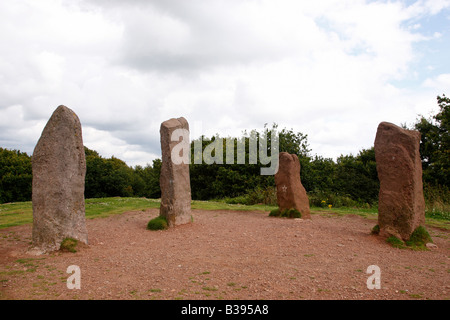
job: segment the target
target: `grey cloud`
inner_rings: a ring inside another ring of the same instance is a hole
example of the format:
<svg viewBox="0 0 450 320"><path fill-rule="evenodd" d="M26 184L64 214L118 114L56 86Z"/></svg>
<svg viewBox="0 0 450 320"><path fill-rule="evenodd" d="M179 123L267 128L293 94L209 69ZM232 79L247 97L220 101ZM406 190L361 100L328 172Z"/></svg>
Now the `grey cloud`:
<svg viewBox="0 0 450 320"><path fill-rule="evenodd" d="M273 44L265 35L260 33L257 26L249 25L244 13L237 14L244 3L256 3L257 1L167 1L130 1L122 2L116 1L92 0L90 2L98 5L114 16L120 16L124 29L122 50L116 54L115 63L126 65L139 70L163 72L190 73L218 67L233 65L245 65L259 61L267 61L281 58L287 55L295 54L289 41ZM176 28L175 32L169 28Z"/></svg>

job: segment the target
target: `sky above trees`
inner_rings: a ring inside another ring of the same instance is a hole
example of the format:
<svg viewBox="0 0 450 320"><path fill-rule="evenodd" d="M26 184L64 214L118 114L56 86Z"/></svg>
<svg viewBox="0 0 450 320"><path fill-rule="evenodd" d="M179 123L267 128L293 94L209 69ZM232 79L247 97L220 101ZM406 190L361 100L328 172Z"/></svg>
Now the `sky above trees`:
<svg viewBox="0 0 450 320"><path fill-rule="evenodd" d="M437 112L436 96L450 93L450 0L386 1L340 0L313 1L213 0L110 1L102 0L19 0L0 2L0 146L31 153L46 123L58 105L66 105L77 113L82 123L85 145L106 157L114 155L131 165L151 163L153 159L160 158L159 129L161 122L173 117L185 117L198 134L239 136L243 130L262 130L267 122L307 134L312 153L333 158L372 147L378 124L382 121L411 124L421 115L427 116Z"/></svg>

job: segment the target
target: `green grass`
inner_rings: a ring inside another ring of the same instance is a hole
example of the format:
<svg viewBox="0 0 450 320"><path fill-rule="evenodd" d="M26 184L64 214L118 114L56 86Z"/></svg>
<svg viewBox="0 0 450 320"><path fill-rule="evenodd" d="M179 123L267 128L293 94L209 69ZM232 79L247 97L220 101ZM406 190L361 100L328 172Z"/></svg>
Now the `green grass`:
<svg viewBox="0 0 450 320"><path fill-rule="evenodd" d="M386 242L390 243L393 247L397 248L404 249L408 248L414 250L427 250L426 243L433 242L431 237L428 232L423 226L419 226L411 235L409 240L404 242L396 237L392 236L386 239Z"/></svg>
<svg viewBox="0 0 450 320"><path fill-rule="evenodd" d="M392 247L396 248L400 248L401 249L406 248L403 241L394 236L392 236L388 238L387 237L386 242L387 242L392 245Z"/></svg>
<svg viewBox="0 0 450 320"><path fill-rule="evenodd" d="M78 243L78 240L71 238L65 238L62 242L60 246L60 250L65 251L71 252L73 253L77 252L76 248Z"/></svg>
<svg viewBox="0 0 450 320"><path fill-rule="evenodd" d="M109 198L86 199L85 201L86 219L109 217L110 215L119 214L129 211L139 211L151 208L159 208L160 204L160 201L156 199L136 198L130 198L113 197ZM29 200L29 202L24 202L0 204L0 229L33 223L32 204Z"/></svg>
<svg viewBox="0 0 450 320"><path fill-rule="evenodd" d="M120 214L129 211L140 211L145 210L151 208L160 208L160 201L157 199L135 198L128 198L114 197L112 198L108 198L86 199L85 203L86 211L86 218L108 217L108 216L116 214Z"/></svg>
<svg viewBox="0 0 450 320"><path fill-rule="evenodd" d="M419 226L411 235L409 240L407 242L406 240L406 245L412 247L416 249L424 249L426 244L430 242L431 243L433 242L431 237L428 232L423 226Z"/></svg>
<svg viewBox="0 0 450 320"><path fill-rule="evenodd" d="M261 205L263 204L254 205L232 204L225 203L224 201L207 201L193 200L191 205L192 209L211 210L225 210L248 211L270 211L277 208L277 206Z"/></svg>
<svg viewBox="0 0 450 320"><path fill-rule="evenodd" d="M270 218L271 217L277 217L296 218L301 218L301 214L298 210L291 208L293 209L287 209L282 211L278 208L273 210L269 213Z"/></svg>
<svg viewBox="0 0 450 320"><path fill-rule="evenodd" d="M351 207L329 208L315 207L311 207L311 213L326 214L335 214L339 215L352 214L358 215L362 217L371 219L375 219L377 218L378 210L377 208L363 208Z"/></svg>
<svg viewBox="0 0 450 320"><path fill-rule="evenodd" d="M22 202L12 203L0 204L0 229L32 223L33 219L32 214L32 205L31 200L27 202Z"/></svg>
<svg viewBox="0 0 450 320"><path fill-rule="evenodd" d="M132 198L111 197L107 198L86 199L86 219L101 218L130 211L143 211L151 208L158 209L160 206L160 199ZM27 224L31 224L33 220L32 215L32 203L30 202L24 202L0 204L0 229ZM260 204L256 205L228 204L223 201L202 201L194 200L192 203L192 209L209 210L260 211L265 214L277 209L277 206L264 205ZM311 207L311 213L329 216L339 216L349 214L358 215L370 219L377 219L377 208L331 208ZM425 224L445 229L450 229L450 218L449 214L441 214L429 215L427 212Z"/></svg>
<svg viewBox="0 0 450 320"><path fill-rule="evenodd" d="M161 216L159 216L149 221L147 227L148 230L152 230L154 231L159 230L163 230L168 228L168 226L166 218Z"/></svg>

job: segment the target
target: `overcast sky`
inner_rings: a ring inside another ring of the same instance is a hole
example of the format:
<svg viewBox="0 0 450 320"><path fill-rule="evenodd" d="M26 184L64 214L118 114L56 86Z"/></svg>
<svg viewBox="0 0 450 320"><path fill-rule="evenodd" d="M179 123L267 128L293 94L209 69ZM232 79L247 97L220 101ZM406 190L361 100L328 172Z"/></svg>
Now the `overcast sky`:
<svg viewBox="0 0 450 320"><path fill-rule="evenodd" d="M243 130L263 130L265 122L306 134L313 154L335 158L342 154L357 154L361 149L373 146L377 126L382 121L411 125L420 114L428 116L437 112L436 95L450 94L450 0L386 1L340 0L303 1L293 0L124 0L15 0L0 2L0 147L18 149L31 155L46 123L57 106L65 105L75 111L81 120L85 145L105 157L116 156L131 165L144 165L160 157L159 129L161 122L174 117L185 117L193 128L206 135L240 136Z"/></svg>

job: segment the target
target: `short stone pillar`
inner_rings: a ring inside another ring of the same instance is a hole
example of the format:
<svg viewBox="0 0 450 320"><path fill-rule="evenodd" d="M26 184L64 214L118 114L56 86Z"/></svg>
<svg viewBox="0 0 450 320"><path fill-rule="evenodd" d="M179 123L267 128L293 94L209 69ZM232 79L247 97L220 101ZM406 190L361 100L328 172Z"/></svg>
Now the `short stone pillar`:
<svg viewBox="0 0 450 320"><path fill-rule="evenodd" d="M166 218L169 227L189 223L191 220L191 193L189 169L190 156L189 125L186 119L182 117L180 118L167 120L161 124L160 133L161 139L162 161L160 180L161 195L160 216Z"/></svg>
<svg viewBox="0 0 450 320"><path fill-rule="evenodd" d="M277 202L280 213L281 213L287 210L294 209L300 212L303 219L311 219L310 212L309 200L307 196L306 191L301 182L300 175L300 163L297 155L284 152L279 153L279 166L278 171L275 175L275 180L277 192Z"/></svg>
<svg viewBox="0 0 450 320"><path fill-rule="evenodd" d="M85 222L85 201L84 197L86 165L81 125L78 117L72 110L64 106L59 106L54 112L45 127L32 155L32 201L33 213L32 244L35 249L42 252L54 251L59 249L62 241L66 238L72 238L87 244L88 240L88 235Z"/></svg>
<svg viewBox="0 0 450 320"><path fill-rule="evenodd" d="M422 167L419 150L421 134L417 131L403 129L391 123L383 122L379 124L374 145L377 170L380 183L378 210L378 223L380 230L380 235L387 237L394 236L405 241L409 239L414 230L425 223L425 203L423 194L422 171Z"/></svg>

